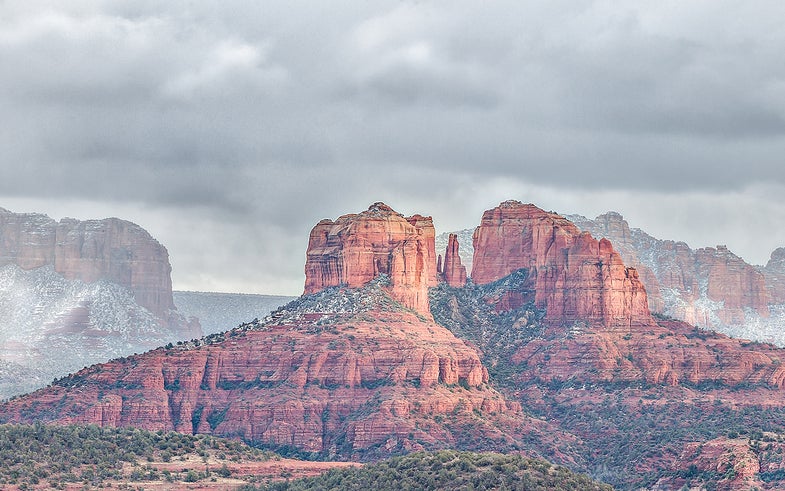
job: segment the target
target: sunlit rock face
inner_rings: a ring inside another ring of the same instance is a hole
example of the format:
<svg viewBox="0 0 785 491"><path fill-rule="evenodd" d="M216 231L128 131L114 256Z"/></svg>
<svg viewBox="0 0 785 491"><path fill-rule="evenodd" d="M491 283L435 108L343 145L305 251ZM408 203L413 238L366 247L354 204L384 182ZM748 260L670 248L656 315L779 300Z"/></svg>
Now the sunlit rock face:
<svg viewBox="0 0 785 491"><path fill-rule="evenodd" d="M595 240L589 233L583 233L569 221L558 214L546 212L533 205L507 200L495 208L485 212L473 236L474 256L471 276L474 283L482 285L498 280L520 269L528 269L536 307L546 309L546 321L552 323L572 323L580 321L608 328L620 328L647 325L653 323L648 307L646 292L635 269L626 267L609 240Z"/></svg>
<svg viewBox="0 0 785 491"><path fill-rule="evenodd" d="M381 275L389 277L389 291L393 297L407 307L429 317L428 288L437 285L436 258L434 239L435 232L431 218L418 215L405 217L383 203L374 203L368 210L358 214L343 215L336 220L322 220L311 231L305 268L305 294L315 293L331 286L361 287Z"/></svg>

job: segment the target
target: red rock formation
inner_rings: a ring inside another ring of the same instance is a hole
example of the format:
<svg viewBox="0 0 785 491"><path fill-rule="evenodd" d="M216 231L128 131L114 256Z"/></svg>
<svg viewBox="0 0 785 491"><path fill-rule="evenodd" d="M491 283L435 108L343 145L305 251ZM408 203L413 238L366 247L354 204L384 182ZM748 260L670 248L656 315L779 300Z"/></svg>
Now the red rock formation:
<svg viewBox="0 0 785 491"><path fill-rule="evenodd" d="M157 350L85 369L54 386L0 405L0 421L49 421L119 426L128 425L153 430L173 430L239 437L257 443L294 446L306 451L323 451L348 456L378 446L378 454L454 445L460 436L449 428L470 428L478 445L491 440L501 445L514 439L519 426L538 433L544 424L525 418L518 403L509 402L487 385L488 375L476 352L447 330L408 311L369 311L346 316L314 315L263 326L256 330L231 332L214 344Z"/></svg>
<svg viewBox="0 0 785 491"><path fill-rule="evenodd" d="M608 240L597 241L587 233L582 233L569 221L554 213L548 213L531 204L526 205L516 201L508 201L484 213L480 226L475 230L472 278L476 284L485 284L497 280L519 269L528 269L535 295L534 301L538 308L546 308L546 321L552 324L584 321L593 325L614 328L647 325L653 323L648 308L646 292L634 269L626 267Z"/></svg>
<svg viewBox="0 0 785 491"><path fill-rule="evenodd" d="M540 380L578 380L588 382L635 382L644 381L649 384L671 386L686 384L715 383L730 387L742 384L762 384L768 387L785 388L785 352L770 345L752 345L748 341L731 338L711 331L698 331L691 325L678 321L660 321L622 336L619 332L611 332L577 328L571 329L566 337L563 332L550 331L545 337L536 339L517 350L511 360L517 364L524 363L528 368L521 377L521 381ZM771 403L780 407L785 406L785 399L781 393L769 394ZM742 390L737 397L739 404L754 404L758 401L746 401Z"/></svg>
<svg viewBox="0 0 785 491"><path fill-rule="evenodd" d="M703 476L719 476L719 482L714 489L733 490L778 489L777 484L772 485L761 478L761 472L781 472L780 461L768 458L767 455L781 455L784 445L770 437L774 442L763 446L766 450L762 450L760 445L755 445L751 439L746 437L736 438L719 437L712 440L689 443L682 450L676 461L678 468L658 480L653 489L689 489L710 488L703 485ZM683 476L689 476L693 479L689 482Z"/></svg>
<svg viewBox="0 0 785 491"><path fill-rule="evenodd" d="M569 216L570 220L578 226L581 230L590 232L596 239L605 238L611 241L615 249L620 255L626 266L635 268L646 289L649 307L652 312L664 312L665 305L660 290L659 280L653 269L639 258L639 252L635 237L628 224L621 214L614 212L609 212L597 217L591 221L579 216Z"/></svg>
<svg viewBox="0 0 785 491"><path fill-rule="evenodd" d="M389 291L393 297L404 305L430 318L428 299L428 288L437 284L435 244L435 232L431 218L418 215L406 218L383 203L374 203L366 212L341 216L336 221L322 220L311 231L305 268L305 294L315 293L328 287L343 285L354 288L363 286L381 274L387 274L390 280Z"/></svg>
<svg viewBox="0 0 785 491"><path fill-rule="evenodd" d="M465 286L467 279L466 269L461 263L461 259L458 253L459 249L459 245L456 234L449 234L448 243L445 254L444 264L440 271L446 283L452 287L461 287Z"/></svg>
<svg viewBox="0 0 785 491"><path fill-rule="evenodd" d="M622 216L614 212L609 212L592 220L576 217L577 225L597 237L609 238L619 252L626 264L637 268L646 288L651 309L702 327L715 328L725 326L746 324L750 309L763 318L769 315L768 303L785 303L785 282L778 282L774 268L765 268L762 273L723 246L693 250L683 242L659 240L638 229L631 230Z"/></svg>
<svg viewBox="0 0 785 491"><path fill-rule="evenodd" d="M768 304L769 300L764 275L723 246L693 250L684 242L658 241L652 245L654 253L650 255L655 263L658 281L652 288L659 287L660 291L669 291L670 302L665 305L664 312L670 316L701 327L714 328L724 325L743 325L747 319L746 309L751 309L766 318L769 314Z"/></svg>
<svg viewBox="0 0 785 491"><path fill-rule="evenodd" d="M769 300L764 275L737 256L733 254L723 245L716 248L706 248L695 251L696 263L699 277L707 278L707 289L706 293L709 299L723 303L723 309L720 314L720 320L726 324L742 324L745 320L744 308L751 308L763 316L769 316L768 304Z"/></svg>
<svg viewBox="0 0 785 491"><path fill-rule="evenodd" d="M82 221L67 218L57 222L42 214L16 214L0 208L0 265L15 264L26 270L52 264L56 272L71 280L78 279L88 283L103 279L125 286L132 291L137 302L164 320L174 307L170 274L171 270L167 250L138 225L116 218Z"/></svg>

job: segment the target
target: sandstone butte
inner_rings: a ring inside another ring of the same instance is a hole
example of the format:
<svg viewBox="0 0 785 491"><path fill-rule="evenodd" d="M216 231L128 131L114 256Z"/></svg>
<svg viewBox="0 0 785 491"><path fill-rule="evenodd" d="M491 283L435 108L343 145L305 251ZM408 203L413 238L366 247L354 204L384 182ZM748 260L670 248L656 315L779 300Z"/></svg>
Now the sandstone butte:
<svg viewBox="0 0 785 491"><path fill-rule="evenodd" d="M166 320L174 307L171 280L171 268L167 250L144 229L133 223L115 218L83 221L67 218L58 222L42 214L17 214L0 208L0 266L15 264L26 270L52 265L57 273L70 280L80 280L88 283L104 279L128 288L132 291L138 304L146 308L162 320Z"/></svg>
<svg viewBox="0 0 785 491"><path fill-rule="evenodd" d="M480 285L496 281L520 269L528 269L536 307L546 310L545 321L551 324L565 324L579 321L607 329L629 329L634 326L649 325L654 323L649 311L646 291L635 269L626 267L609 240L595 240L589 233L583 232L562 216L544 211L531 204L523 204L517 201L507 201L485 212L473 236L474 252L471 280Z"/></svg>
<svg viewBox="0 0 785 491"><path fill-rule="evenodd" d="M520 403L508 401L488 385L488 375L476 351L422 314L395 303L419 298L402 294L403 284L418 290L437 273L432 253L427 267L424 251L431 251L430 218L405 218L379 203L366 212L319 223L309 242L306 290L315 291L275 314L271 320L171 349L163 349L90 367L49 387L0 405L0 422L54 421L139 426L150 430L169 429L243 438L252 442L351 457L371 457L423 448L492 446L503 449L521 445L521 434L535 434L549 459L570 461L554 447L574 437L522 415ZM596 382L643 384L658 394L672 391L679 400L712 397L740 407L747 405L784 406L785 368L783 350L698 330L683 322L655 319L648 314L646 292L633 269L626 268L608 240L597 241L561 216L516 202L506 202L485 213L476 233L473 275L480 284L491 283L525 267L528 286L485 301L507 311L529 300L545 310L545 331L514 349L509 361L515 366L516 395L534 405L546 382L577 381L580 387L562 396L596 401L608 392L592 392ZM695 386L718 383L718 389L690 394ZM393 264L416 264L422 256L423 267L396 269ZM388 282L372 281L380 272L389 276ZM363 268L345 263L352 256ZM643 392L631 392L636 400Z"/></svg>
<svg viewBox="0 0 785 491"><path fill-rule="evenodd" d="M383 203L375 203L362 213L345 215L334 221L326 219L321 221L312 229L307 249L305 294L315 293L328 287L344 285L352 288L361 287L382 274L389 277L388 291L397 301L427 317L431 317L428 299L428 289L437 284L435 243L435 231L431 218L418 215L405 217Z"/></svg>

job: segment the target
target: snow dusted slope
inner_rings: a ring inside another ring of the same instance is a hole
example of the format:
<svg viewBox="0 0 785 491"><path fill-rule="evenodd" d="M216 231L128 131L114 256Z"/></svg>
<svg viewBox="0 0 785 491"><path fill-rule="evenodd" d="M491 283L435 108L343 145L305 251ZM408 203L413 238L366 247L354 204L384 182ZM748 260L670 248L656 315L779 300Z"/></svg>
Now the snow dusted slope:
<svg viewBox="0 0 785 491"><path fill-rule="evenodd" d="M0 360L0 400L12 395L27 393L44 386L51 381L42 371L34 368L26 367L16 363Z"/></svg>
<svg viewBox="0 0 785 491"><path fill-rule="evenodd" d="M129 289L105 280L88 283L78 280L68 280L56 273L51 265L25 271L13 263L0 268L0 399L37 388L88 365L150 349L179 339L177 331L167 328L148 310L138 305Z"/></svg>
<svg viewBox="0 0 785 491"><path fill-rule="evenodd" d="M188 317L198 317L205 335L211 334L228 330L253 320L255 318L262 319L275 309L294 300L297 297L250 294L173 291L174 301L179 312Z"/></svg>
<svg viewBox="0 0 785 491"><path fill-rule="evenodd" d="M693 250L686 243L658 239L637 228L630 228L621 215L615 212L609 212L592 220L579 215L565 216L582 229L595 236L609 238L628 266L636 267L647 290L652 311L731 336L785 346L785 283L778 282L776 266L777 250L766 268L751 266L723 246Z"/></svg>

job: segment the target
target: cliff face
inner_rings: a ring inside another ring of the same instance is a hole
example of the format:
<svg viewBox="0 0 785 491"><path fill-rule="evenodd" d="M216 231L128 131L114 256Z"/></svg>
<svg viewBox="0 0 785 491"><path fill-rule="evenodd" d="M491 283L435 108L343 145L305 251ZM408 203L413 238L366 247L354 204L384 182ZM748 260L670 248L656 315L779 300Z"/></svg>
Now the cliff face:
<svg viewBox="0 0 785 491"><path fill-rule="evenodd" d="M589 233L581 233L575 225L557 214L545 212L533 205L508 200L495 208L484 213L481 223L474 233L474 257L471 277L476 284L486 284L502 278L519 269L528 269L536 307L546 309L546 321L554 324L584 321L596 326L619 328L652 324L652 319L649 313L646 292L635 269L626 267L608 240L595 240Z"/></svg>
<svg viewBox="0 0 785 491"><path fill-rule="evenodd" d="M130 289L138 303L162 319L166 319L168 312L174 308L168 254L167 250L138 225L116 218L83 221L64 219L58 222L42 214L16 214L0 208L0 267L9 264L15 264L26 270L52 265L55 271L67 279L91 283L101 279L115 283Z"/></svg>
<svg viewBox="0 0 785 491"><path fill-rule="evenodd" d="M776 261L770 262L771 266L761 270L747 263L723 246L693 250L685 243L657 239L638 229L631 229L620 214L610 212L591 220L576 216L571 217L580 228L596 236L610 239L618 250L626 263L636 267L640 272L648 293L652 310L701 327L716 329L730 334L772 340L759 326L770 324L772 330L779 330L776 319L769 321L771 304L782 304L785 299L785 282L779 282Z"/></svg>
<svg viewBox="0 0 785 491"><path fill-rule="evenodd" d="M84 221L64 219L59 223L42 214L17 214L0 209L0 360L37 372L35 379L15 380L12 372L0 371L0 398L8 397L40 386L56 377L60 377L90 364L136 352L141 352L169 342L202 336L200 326L195 319L187 320L174 309L167 250L139 226L116 218Z"/></svg>
<svg viewBox="0 0 785 491"><path fill-rule="evenodd" d="M520 404L507 401L488 385L488 374L476 352L443 328L411 312L389 304L389 295L376 285L360 290L331 291L304 297L273 316L274 320L252 324L196 342L91 367L34 394L0 405L0 421L49 421L119 426L129 425L152 430L173 430L239 437L258 444L294 446L302 450L346 457L384 455L427 448L505 446L516 442L521 428L538 434L545 425L522 416Z"/></svg>
<svg viewBox="0 0 785 491"><path fill-rule="evenodd" d="M489 385L489 376L476 351L430 319L427 300L428 286L437 284L433 226L429 217L403 217L381 203L364 212L318 223L311 234L306 267L306 292L311 292L272 314L268 319L199 340L87 368L35 393L0 405L0 422L45 421L135 426L152 430L172 430L239 437L260 444L292 447L333 456L367 458L414 450L440 448L532 448L527 442L535 440L537 449L549 448L557 434L546 423L524 416L519 403L508 401Z"/></svg>
<svg viewBox="0 0 785 491"><path fill-rule="evenodd" d="M407 307L429 317L428 288L437 284L435 243L435 232L431 218L418 215L406 218L383 203L375 203L366 212L341 216L336 221L322 220L311 230L305 268L305 294L316 293L328 287L343 285L353 288L360 287L382 274L389 276L388 290L393 297Z"/></svg>
<svg viewBox="0 0 785 491"><path fill-rule="evenodd" d="M743 323L745 319L744 309L748 308L753 310L762 316L769 316L769 297L766 287L764 275L728 250L724 245L716 248L703 248L695 251L698 278L706 278L706 294L708 298L723 303L724 309L719 319L726 324Z"/></svg>

